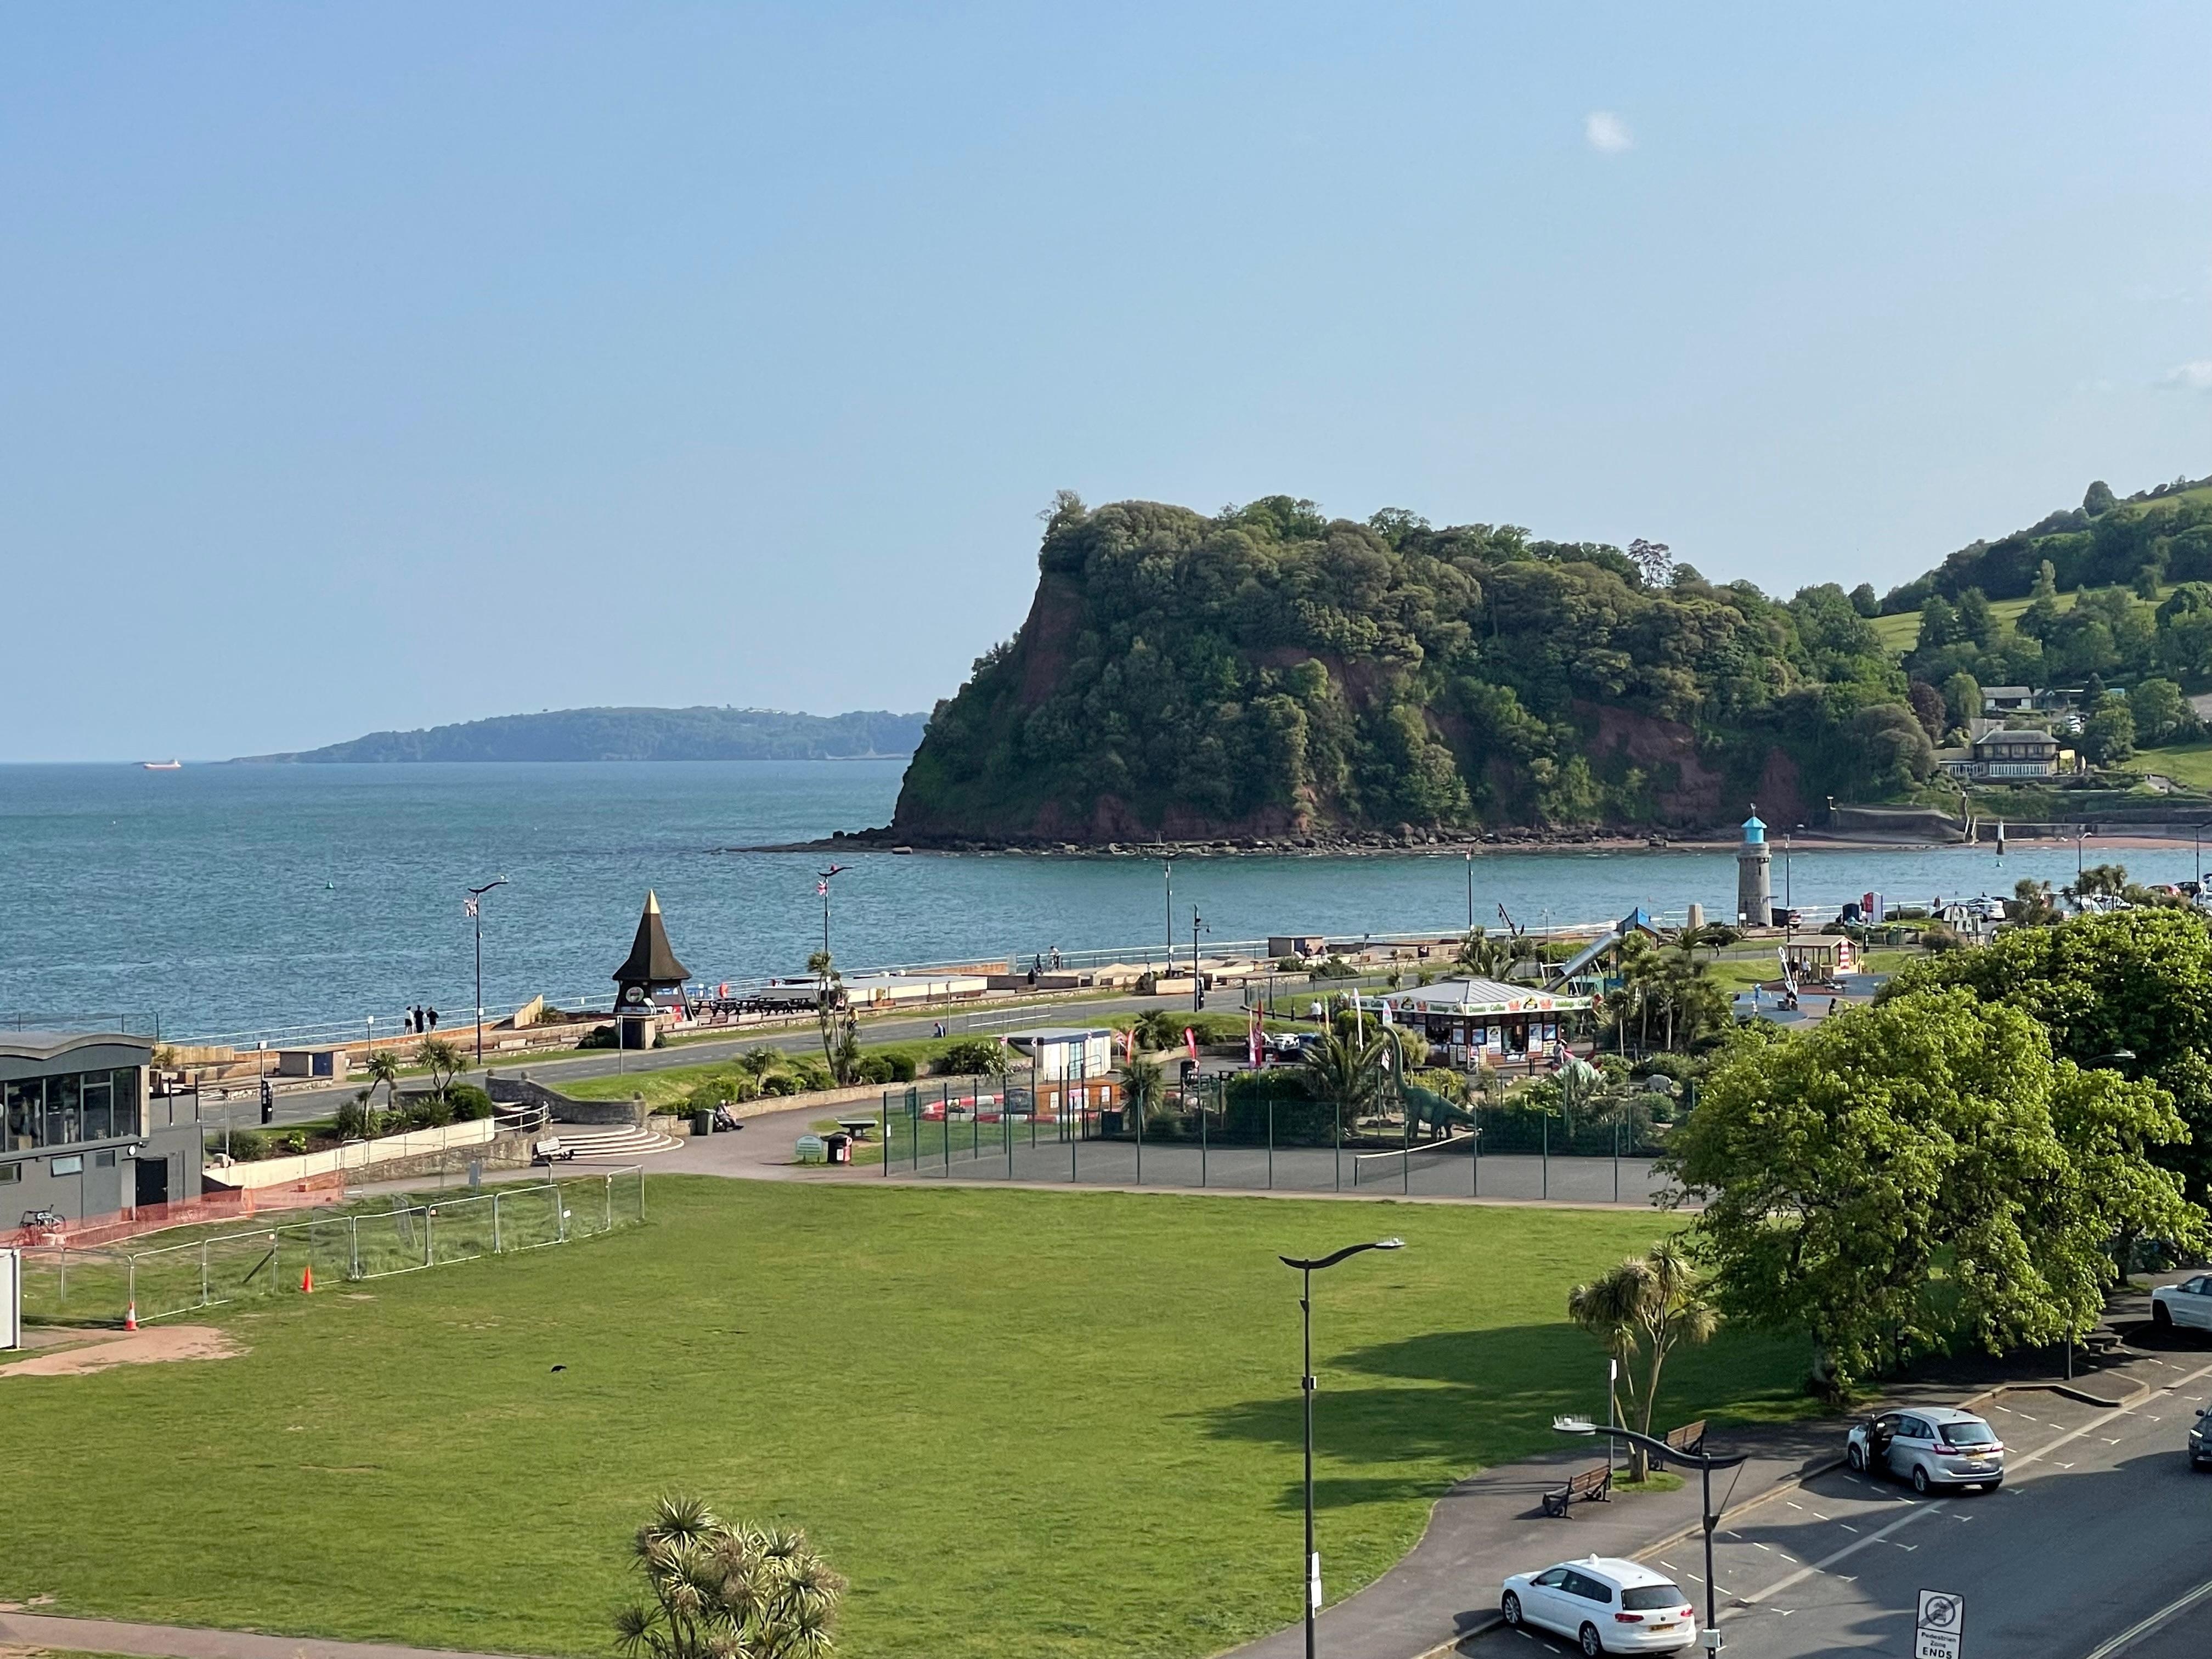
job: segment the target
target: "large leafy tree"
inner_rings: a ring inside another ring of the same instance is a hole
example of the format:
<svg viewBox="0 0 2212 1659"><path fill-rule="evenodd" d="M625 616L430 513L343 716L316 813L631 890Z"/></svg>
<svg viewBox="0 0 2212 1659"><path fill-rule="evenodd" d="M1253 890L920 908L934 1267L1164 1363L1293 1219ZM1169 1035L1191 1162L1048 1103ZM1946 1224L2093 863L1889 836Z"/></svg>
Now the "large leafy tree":
<svg viewBox="0 0 2212 1659"><path fill-rule="evenodd" d="M696 1497L672 1497L661 1499L634 1538L633 1554L648 1595L616 1614L617 1644L623 1653L650 1659L816 1659L832 1651L835 1615L847 1584L810 1548L802 1532L727 1523Z"/></svg>
<svg viewBox="0 0 2212 1659"><path fill-rule="evenodd" d="M2020 1008L1958 988L1905 992L1791 1036L1748 1034L1708 1079L1698 1105L1679 1131L1672 1165L1686 1194L1706 1201L1692 1238L1711 1268L1716 1304L1753 1326L1809 1333L1816 1346L1815 1376L1839 1393L1919 1354L1971 1344L1995 1352L2055 1341L2092 1327L2115 1274L2112 1242L2136 1233L2195 1240L2204 1217L2185 1200L2179 1180L2146 1155L2187 1133L2166 1097L2155 1086L2054 1058L2044 1029Z"/></svg>
<svg viewBox="0 0 2212 1659"><path fill-rule="evenodd" d="M2185 1176L2190 1199L2201 1205L2212 1199L2212 926L2187 908L2160 908L2089 915L2051 926L2014 928L2001 933L1986 947L1923 959L1909 966L1892 981L1884 995L1893 998L1934 988L1963 986L1986 1000L2004 1002L2028 1012L2047 1030L2053 1053L2082 1066L2106 1065L2155 1084L2170 1097L2189 1131L2189 1137L2157 1145L2154 1161ZM2046 897L2023 895L2038 902L2041 920L2049 916Z"/></svg>

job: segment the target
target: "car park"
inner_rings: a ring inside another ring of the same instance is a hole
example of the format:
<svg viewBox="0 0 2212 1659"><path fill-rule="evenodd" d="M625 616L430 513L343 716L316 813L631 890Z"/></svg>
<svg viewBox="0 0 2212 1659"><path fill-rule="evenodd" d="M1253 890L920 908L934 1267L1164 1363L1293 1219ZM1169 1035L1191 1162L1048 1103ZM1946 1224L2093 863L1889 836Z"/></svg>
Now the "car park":
<svg viewBox="0 0 2212 1659"><path fill-rule="evenodd" d="M2152 1319L2154 1326L2160 1328L2184 1328L2212 1330L2212 1274L2200 1273L2177 1285L2156 1286L2152 1292Z"/></svg>
<svg viewBox="0 0 2212 1659"><path fill-rule="evenodd" d="M1923 1494L1935 1488L1975 1486L1994 1492L2002 1484L2005 1446L1986 1420L1970 1413L1950 1407L1918 1407L1886 1412L1854 1425L1847 1437L1846 1462L1853 1471L1889 1476L1906 1481Z"/></svg>
<svg viewBox="0 0 2212 1659"><path fill-rule="evenodd" d="M1589 1557L1506 1579L1501 1594L1500 1610L1508 1626L1551 1630L1577 1643L1583 1655L1673 1653L1689 1648L1698 1640L1697 1616L1687 1595L1665 1576L1639 1563L1620 1559Z"/></svg>

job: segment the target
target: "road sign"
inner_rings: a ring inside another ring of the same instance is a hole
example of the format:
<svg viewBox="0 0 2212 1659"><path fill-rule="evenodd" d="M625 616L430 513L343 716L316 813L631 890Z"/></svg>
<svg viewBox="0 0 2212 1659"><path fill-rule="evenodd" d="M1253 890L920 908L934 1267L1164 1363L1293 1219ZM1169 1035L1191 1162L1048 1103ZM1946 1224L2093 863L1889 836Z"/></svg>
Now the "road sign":
<svg viewBox="0 0 2212 1659"><path fill-rule="evenodd" d="M1918 1594L1914 1659L1962 1659L1964 1612L1963 1598L1950 1593L1922 1589Z"/></svg>

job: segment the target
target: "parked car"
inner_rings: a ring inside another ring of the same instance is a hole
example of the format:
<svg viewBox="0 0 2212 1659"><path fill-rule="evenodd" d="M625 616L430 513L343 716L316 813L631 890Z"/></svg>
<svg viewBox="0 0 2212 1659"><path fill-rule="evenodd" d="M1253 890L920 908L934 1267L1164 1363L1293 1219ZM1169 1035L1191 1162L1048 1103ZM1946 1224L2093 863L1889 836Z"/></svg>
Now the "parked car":
<svg viewBox="0 0 2212 1659"><path fill-rule="evenodd" d="M1847 1437L1846 1462L1855 1471L1889 1475L1910 1482L1917 1492L1924 1493L1938 1486L1978 1486L1992 1492L2002 1485L2005 1447L1988 1422L1972 1413L1949 1407L1923 1407L1884 1413L1853 1426Z"/></svg>
<svg viewBox="0 0 2212 1659"><path fill-rule="evenodd" d="M2152 1317L2154 1325L2162 1330L2179 1327L2212 1330L2212 1274L2200 1274L2179 1284L2156 1287L2152 1293Z"/></svg>
<svg viewBox="0 0 2212 1659"><path fill-rule="evenodd" d="M1505 1580L1499 1606L1507 1624L1519 1629L1523 1625L1553 1631L1579 1643L1581 1653L1592 1657L1608 1653L1672 1653L1691 1647L1698 1638L1697 1614L1687 1595L1664 1576L1635 1561L1591 1556Z"/></svg>
<svg viewBox="0 0 2212 1659"><path fill-rule="evenodd" d="M2212 1467L2212 1407L2198 1410L2188 1434L2187 1445L2192 1468L2201 1469Z"/></svg>

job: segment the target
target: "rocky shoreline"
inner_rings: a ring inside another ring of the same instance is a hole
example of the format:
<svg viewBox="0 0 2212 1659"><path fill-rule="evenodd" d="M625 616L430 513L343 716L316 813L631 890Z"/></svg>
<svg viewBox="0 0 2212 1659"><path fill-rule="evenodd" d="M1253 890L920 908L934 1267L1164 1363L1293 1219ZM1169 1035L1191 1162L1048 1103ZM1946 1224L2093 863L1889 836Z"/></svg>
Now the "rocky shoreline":
<svg viewBox="0 0 2212 1659"><path fill-rule="evenodd" d="M1043 836L986 838L901 835L886 829L837 833L827 839L793 843L716 848L722 853L841 854L864 851L903 854L1016 854L1155 860L1185 857L1339 857L1460 854L1465 856L1507 852L1727 851L1739 844L1734 829L1671 835L1607 829L1547 830L1530 828L1490 831L1419 830L1407 826L1399 832L1338 830L1307 834L1197 839L1082 842ZM1925 836L1806 832L1796 837L1806 847L1893 848L1939 845Z"/></svg>

